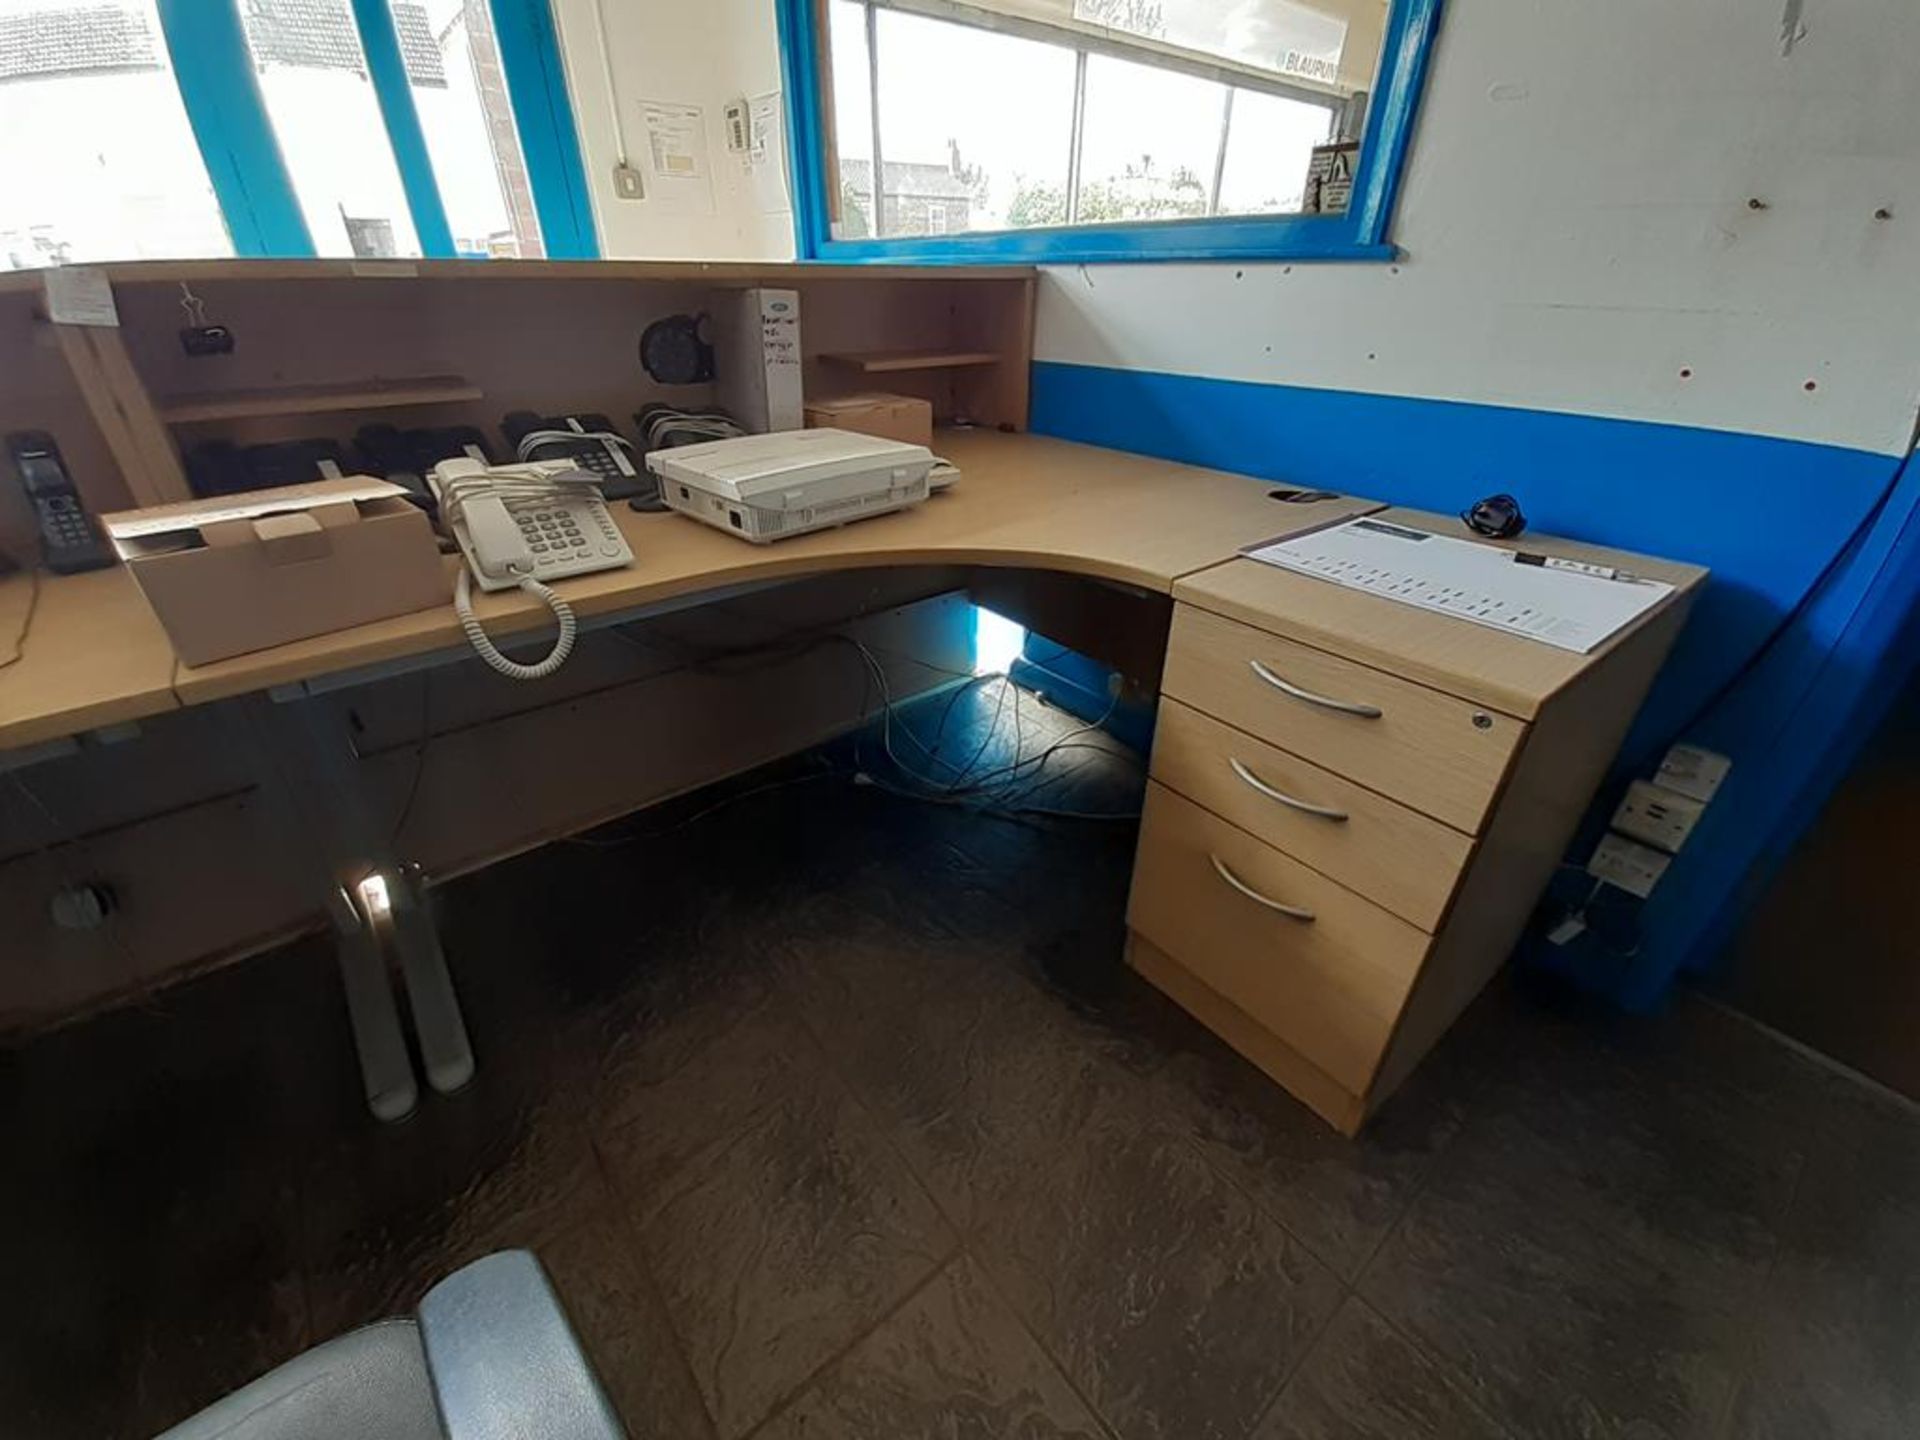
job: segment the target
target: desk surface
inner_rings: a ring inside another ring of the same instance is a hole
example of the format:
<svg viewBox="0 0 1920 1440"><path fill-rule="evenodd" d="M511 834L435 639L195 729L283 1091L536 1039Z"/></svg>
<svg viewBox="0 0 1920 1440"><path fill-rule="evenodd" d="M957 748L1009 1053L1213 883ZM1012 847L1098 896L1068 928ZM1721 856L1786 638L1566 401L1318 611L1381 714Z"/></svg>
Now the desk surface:
<svg viewBox="0 0 1920 1440"><path fill-rule="evenodd" d="M959 485L915 509L767 546L755 546L674 515L641 515L620 504L612 508L636 555L635 566L567 581L562 592L583 619L729 587L846 569L919 564L970 564L1056 570L1108 579L1164 593L1180 578L1231 559L1242 546L1373 506L1345 500L1307 507L1277 504L1257 479L1022 434L951 432L937 446L962 469ZM17 747L190 704L465 644L450 604L198 667L178 666L163 632L124 570L73 577L40 576L40 600L19 661L0 670L0 747ZM546 607L516 592L481 597L477 607L491 634L534 631L551 623ZM0 662L8 655L34 582L23 574L0 583ZM458 560L445 559L449 597Z"/></svg>
<svg viewBox="0 0 1920 1440"><path fill-rule="evenodd" d="M19 573L0 581L0 749L25 746L158 713L180 704L172 688L175 662L170 641L127 572L117 567L71 576Z"/></svg>

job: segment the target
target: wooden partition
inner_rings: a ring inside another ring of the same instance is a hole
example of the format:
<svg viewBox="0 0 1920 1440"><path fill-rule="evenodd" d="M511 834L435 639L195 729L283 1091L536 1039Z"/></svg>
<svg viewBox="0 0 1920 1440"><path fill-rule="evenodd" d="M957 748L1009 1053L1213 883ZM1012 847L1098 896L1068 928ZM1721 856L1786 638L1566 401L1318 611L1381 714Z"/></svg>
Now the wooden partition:
<svg viewBox="0 0 1920 1440"><path fill-rule="evenodd" d="M804 391L809 400L878 389L929 399L937 420L1017 430L1026 426L1034 277L1030 269L521 262L391 263L224 261L106 266L120 319L117 329L50 324L35 276L0 277L0 358L24 383L0 387L6 428L52 428L88 501L101 511L188 496L183 456L202 442L327 438L346 444L362 424L476 426L497 444L501 417L514 409L546 414L599 412L630 433L634 411L653 401L696 407L715 403L713 385L661 386L639 364L638 341L648 323L668 315L709 313L752 285L792 287L800 296ZM191 298L209 323L227 326L236 338L232 354L192 358L180 344Z"/></svg>

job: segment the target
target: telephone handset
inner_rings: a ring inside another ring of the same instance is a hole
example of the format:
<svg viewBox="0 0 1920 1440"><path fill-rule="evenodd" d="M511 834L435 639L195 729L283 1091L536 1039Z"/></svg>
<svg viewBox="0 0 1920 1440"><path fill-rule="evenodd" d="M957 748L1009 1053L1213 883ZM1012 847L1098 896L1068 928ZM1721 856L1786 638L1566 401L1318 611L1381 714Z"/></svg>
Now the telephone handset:
<svg viewBox="0 0 1920 1440"><path fill-rule="evenodd" d="M451 532L469 561L483 591L516 588L526 577L544 582L631 564L634 556L600 496L593 476L564 461L492 468L469 459L453 459L434 466L433 481Z"/></svg>
<svg viewBox="0 0 1920 1440"><path fill-rule="evenodd" d="M571 610L546 582L628 565L635 558L600 496L593 477L565 461L492 468L469 458L441 461L432 471L431 482L446 523L467 561L456 581L455 605L465 632L483 659L502 673L518 679L539 679L556 671L570 653L577 627ZM471 607L471 581L487 592L519 588L541 599L554 611L561 636L546 659L527 666L504 657L484 634Z"/></svg>
<svg viewBox="0 0 1920 1440"><path fill-rule="evenodd" d="M7 435L6 444L22 484L35 510L45 562L56 573L70 573L104 567L114 563L114 553L86 508L67 472L54 438L43 431L26 431Z"/></svg>

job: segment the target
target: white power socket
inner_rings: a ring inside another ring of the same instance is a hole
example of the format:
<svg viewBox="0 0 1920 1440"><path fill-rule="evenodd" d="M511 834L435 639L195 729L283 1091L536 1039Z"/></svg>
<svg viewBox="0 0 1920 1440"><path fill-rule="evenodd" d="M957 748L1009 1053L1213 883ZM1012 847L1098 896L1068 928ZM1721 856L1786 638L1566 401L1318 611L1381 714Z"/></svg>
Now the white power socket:
<svg viewBox="0 0 1920 1440"><path fill-rule="evenodd" d="M1586 866L1587 874L1643 899L1649 896L1670 865L1670 856L1616 834L1608 834L1600 842Z"/></svg>
<svg viewBox="0 0 1920 1440"><path fill-rule="evenodd" d="M1679 852L1706 808L1703 802L1643 780L1634 780L1610 821L1613 830L1672 854Z"/></svg>
<svg viewBox="0 0 1920 1440"><path fill-rule="evenodd" d="M1732 762L1728 757L1693 745L1675 743L1661 761L1656 778L1660 786L1703 803L1711 801L1730 770Z"/></svg>

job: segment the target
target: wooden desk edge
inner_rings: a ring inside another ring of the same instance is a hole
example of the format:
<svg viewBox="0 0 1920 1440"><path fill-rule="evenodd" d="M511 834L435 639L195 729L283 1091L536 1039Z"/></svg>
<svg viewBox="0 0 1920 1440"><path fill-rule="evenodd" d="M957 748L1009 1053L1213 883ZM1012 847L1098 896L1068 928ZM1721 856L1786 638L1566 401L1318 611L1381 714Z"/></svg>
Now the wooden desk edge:
<svg viewBox="0 0 1920 1440"><path fill-rule="evenodd" d="M597 620L745 585L791 581L861 570L931 566L1044 569L1108 580L1164 595L1179 576L1157 575L1136 567L1008 548L918 548L787 558L775 555L763 564L657 580L580 595L562 592L581 621ZM176 662L172 689L181 705L201 704L331 674L467 647L466 638L450 604L195 667ZM505 593L498 607L479 610L489 634L501 639L528 638L552 629L552 614L539 602ZM645 577L644 568L611 573Z"/></svg>

